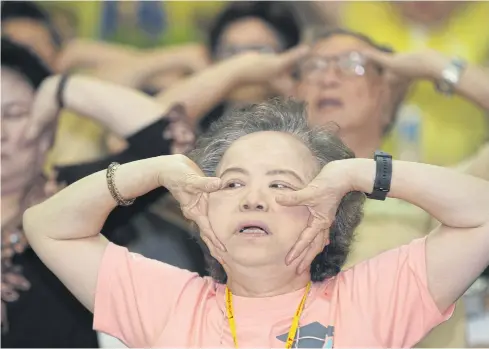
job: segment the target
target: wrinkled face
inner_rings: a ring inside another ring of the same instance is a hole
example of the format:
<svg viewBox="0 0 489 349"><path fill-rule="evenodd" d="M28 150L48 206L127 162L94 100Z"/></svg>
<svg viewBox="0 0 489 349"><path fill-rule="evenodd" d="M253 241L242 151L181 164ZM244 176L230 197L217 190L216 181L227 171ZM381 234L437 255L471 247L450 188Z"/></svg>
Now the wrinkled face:
<svg viewBox="0 0 489 349"><path fill-rule="evenodd" d="M58 50L52 41L50 33L41 22L25 18L16 18L14 19L10 19L3 23L2 24L2 34L21 44L30 48L50 67L54 66L56 57Z"/></svg>
<svg viewBox="0 0 489 349"><path fill-rule="evenodd" d="M51 135L41 134L33 141L27 142L25 138L25 133L29 125L32 105L34 100L35 91L22 75L8 68L2 67L1 72L1 167L2 193L6 193L14 190L18 190L27 186L33 178L41 172L45 155L50 145Z"/></svg>
<svg viewBox="0 0 489 349"><path fill-rule="evenodd" d="M385 97L381 74L378 67L366 60L359 52L371 48L368 44L354 37L343 35L337 35L318 41L313 48L310 57L301 62L299 69L299 82L297 88L297 96L308 103L309 120L312 126L320 126L330 122L336 122L342 131L367 130L384 127L385 119L380 111Z"/></svg>
<svg viewBox="0 0 489 349"><path fill-rule="evenodd" d="M391 2L405 18L418 23L426 25L433 25L448 20L451 14L461 6L465 2L461 1L402 1L398 2Z"/></svg>
<svg viewBox="0 0 489 349"><path fill-rule="evenodd" d="M242 137L229 148L221 160L216 175L222 179L224 189L211 194L209 200L209 219L213 230L229 251L223 255L224 264L236 264L244 266L259 266L284 263L287 254L307 225L310 214L305 206L287 207L276 204L275 197L279 194L303 188L314 178L318 170L317 162L307 147L300 141L290 135L277 132L259 132Z"/></svg>
<svg viewBox="0 0 489 349"><path fill-rule="evenodd" d="M282 45L274 29L258 18L251 17L242 19L231 24L222 32L216 52L216 58L219 60L228 58L234 55L248 51L256 51L266 53L276 53L283 50Z"/></svg>

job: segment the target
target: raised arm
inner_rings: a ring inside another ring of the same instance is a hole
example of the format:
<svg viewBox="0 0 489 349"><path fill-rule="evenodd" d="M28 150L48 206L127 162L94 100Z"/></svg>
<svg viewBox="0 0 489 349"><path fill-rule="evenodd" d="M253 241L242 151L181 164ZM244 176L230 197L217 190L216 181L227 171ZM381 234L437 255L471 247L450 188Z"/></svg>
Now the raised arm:
<svg viewBox="0 0 489 349"><path fill-rule="evenodd" d="M392 73L401 78L410 79L427 79L435 82L441 80L443 70L449 66L451 58L433 50L428 50L412 53L407 53L389 54L374 50L369 50L364 52L370 59L386 68ZM454 92L459 95L478 105L482 108L489 111L489 69L471 64L468 64L462 73L459 81L454 87Z"/></svg>
<svg viewBox="0 0 489 349"><path fill-rule="evenodd" d="M133 88L140 88L154 76L167 71L176 69L193 72L206 68L209 63L208 55L204 46L200 44L190 44L147 50L141 50L130 46L83 39L69 42L57 61L57 71L64 72L83 69L89 71L92 76Z"/></svg>
<svg viewBox="0 0 489 349"><path fill-rule="evenodd" d="M67 79L61 94L62 99L64 103L64 107L80 115L86 116L103 124L114 133L124 137L128 137L161 118L172 106L172 100L168 98L168 104L156 103L154 99L138 91L112 83L95 78L79 75L72 75ZM33 109L33 113L31 125L32 128L41 128L55 121L59 108L57 97L61 76L54 76L45 80L39 89Z"/></svg>
<svg viewBox="0 0 489 349"><path fill-rule="evenodd" d="M41 204L28 209L24 215L23 225L27 237L31 246L46 265L88 309L93 311L98 272L108 242L99 232L107 217L116 204L108 189L106 171L100 171L69 186ZM115 172L114 183L123 198L135 198L163 185L168 188L179 201L187 217L197 222L202 232L210 231L202 212L196 211L196 206L201 207L200 201L204 200L206 192L217 190L220 184L217 179L205 177L195 164L182 155L171 155L152 158L121 165Z"/></svg>
<svg viewBox="0 0 489 349"><path fill-rule="evenodd" d="M273 54L245 53L216 64L176 84L157 96L158 101L168 105L168 100L176 101L184 106L190 120L194 126L198 125L200 118L222 101L228 93L241 84L258 83L269 83L270 81L289 73L296 63L308 53L308 47L298 47L277 55Z"/></svg>
<svg viewBox="0 0 489 349"><path fill-rule="evenodd" d="M489 182L451 170L430 165L398 161L394 161L391 191L389 196L409 202L425 210L438 220L442 224L428 235L426 247L426 257L428 281L428 287L440 311L443 312L459 298L476 279L489 264ZM354 190L366 192L372 192L375 169L375 164L373 160L352 160L353 177L352 181Z"/></svg>
<svg viewBox="0 0 489 349"><path fill-rule="evenodd" d="M74 39L66 44L56 63L56 70L59 72L65 72L77 69L91 69L109 63L115 64L138 55L140 51L137 49L128 45L113 44L99 41L80 39Z"/></svg>
<svg viewBox="0 0 489 349"><path fill-rule="evenodd" d="M459 298L489 264L489 182L445 168L424 164L399 161L393 161L393 169L391 189L389 196L409 202L425 210L442 224L428 236L426 244L426 259L429 291L442 313ZM319 175L303 190L289 194L283 199L277 199L281 203L288 205L304 204L317 211L326 213L316 217L327 217L332 221L336 210L332 202L352 191L372 193L376 169L375 161L370 159L350 159L333 162L325 166ZM297 256L314 239L316 232L312 229L304 233L292 251L293 256ZM311 224L317 228L329 224L320 218ZM322 249L323 246L315 246L312 250Z"/></svg>
<svg viewBox="0 0 489 349"><path fill-rule="evenodd" d="M57 181L63 184L68 185L84 177L104 169L112 162L124 163L157 156L171 154L176 143L180 144L175 139L166 137L166 133L181 122L173 122L176 118L185 119L184 110L177 106L171 107L157 103L154 99L134 90L93 78L75 75L67 80L63 93L64 107L80 115L84 115L105 124L111 130L126 138L130 147L122 153L92 162L60 167L56 167ZM56 98L60 77L56 76L46 80L39 91L35 103L30 131L34 135L39 131L35 128L53 127L59 109ZM165 192L165 188L159 188L143 196L132 206L118 208L111 213L102 230L103 234L113 241L119 241L114 234L117 227L125 224L135 215L142 211Z"/></svg>

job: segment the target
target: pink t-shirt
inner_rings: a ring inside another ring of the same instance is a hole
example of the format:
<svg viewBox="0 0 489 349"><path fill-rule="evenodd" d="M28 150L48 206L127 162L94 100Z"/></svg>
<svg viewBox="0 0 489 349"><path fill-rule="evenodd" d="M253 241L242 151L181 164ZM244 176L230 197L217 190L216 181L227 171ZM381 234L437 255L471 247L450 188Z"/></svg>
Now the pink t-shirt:
<svg viewBox="0 0 489 349"><path fill-rule="evenodd" d="M427 288L425 253L425 239L417 239L408 245L389 251L338 274L335 278L313 285L300 320L300 325L293 348L331 348L334 340L334 348L385 347L412 347L433 328L450 317L453 307L445 315L439 312ZM118 338L130 347L234 347L226 315L224 286L216 283L210 278L201 278L197 274L131 253L125 248L111 244L107 247L99 272L94 311L94 329ZM276 348L284 347L293 316L305 290L300 290L289 294L264 298L249 298L233 296L233 301L239 347Z"/></svg>

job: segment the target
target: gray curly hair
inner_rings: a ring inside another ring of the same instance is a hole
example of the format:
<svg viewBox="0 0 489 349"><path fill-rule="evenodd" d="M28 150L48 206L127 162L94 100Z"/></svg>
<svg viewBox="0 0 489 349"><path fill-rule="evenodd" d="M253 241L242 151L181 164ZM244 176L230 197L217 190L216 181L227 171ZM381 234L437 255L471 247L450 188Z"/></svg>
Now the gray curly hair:
<svg viewBox="0 0 489 349"><path fill-rule="evenodd" d="M188 155L202 170L208 176L215 176L217 167L228 148L237 140L243 136L257 132L268 131L282 132L293 135L307 146L315 157L320 168L332 161L353 158L354 154L349 148L345 146L332 130L325 128L309 128L307 121L307 116L305 103L296 101L277 98L261 104L252 105L244 109L236 110L213 123L209 130L198 139L195 148ZM351 192L343 198L337 211L335 220L330 229L330 243L313 261L310 269L312 281L321 281L336 275L344 264L349 252L355 229L361 221L363 203L365 199L365 194L358 192ZM212 257L208 248L196 233L195 237L202 246L210 275L218 282L225 283L228 278L222 266L216 259Z"/></svg>

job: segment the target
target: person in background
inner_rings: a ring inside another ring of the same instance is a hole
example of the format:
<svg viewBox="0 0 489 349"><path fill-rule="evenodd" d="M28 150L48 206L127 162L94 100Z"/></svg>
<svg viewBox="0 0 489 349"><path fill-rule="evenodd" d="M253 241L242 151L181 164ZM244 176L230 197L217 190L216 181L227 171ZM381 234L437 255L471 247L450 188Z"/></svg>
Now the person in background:
<svg viewBox="0 0 489 349"><path fill-rule="evenodd" d="M64 43L60 34L52 22L48 13L41 7L33 1L2 1L2 35L29 47L44 60L52 71L56 71L58 60L64 49ZM104 131L102 127L93 121L70 113L64 113L59 120L60 124L55 138L56 142L47 159L46 169L57 163L75 163L79 161L90 161L107 153L102 141Z"/></svg>
<svg viewBox="0 0 489 349"><path fill-rule="evenodd" d="M6 347L97 347L97 338L91 327L92 318L42 264L25 240L21 219L24 210L32 204L43 200L59 188L107 166L110 162L117 161L122 163L160 154L168 154L186 151L193 142L193 132L182 132L186 129L184 109L177 104L187 102L188 94L175 93L168 99L161 98L159 103L139 92L91 78L78 76L48 76L52 73L37 56L27 48L7 38L2 38L2 256L2 345ZM62 108L90 117L126 138L130 147L123 153L94 162L59 168L48 177L43 175L43 164L56 132L57 116ZM117 235L116 228L127 224L130 218L141 212L164 191L157 190L130 208L114 211L102 232L111 240L126 245L134 238L130 235ZM191 252L185 251L191 241L182 234L176 237L167 237L168 247L176 259L167 262L196 271L202 270L203 262L198 260L198 249L194 248Z"/></svg>
<svg viewBox="0 0 489 349"><path fill-rule="evenodd" d="M77 39L66 42L62 42L62 37L55 27L48 13L36 3L29 1L2 1L2 33L6 36L33 49L54 72L82 71L105 80L131 87L155 90L150 81L154 75L175 69L181 72L176 76L180 79L191 72L198 71L207 65L207 56L201 45L192 44L161 49L154 49L144 53L129 46L108 44L94 41ZM69 164L93 160L109 153L105 142L107 131L103 127L90 119L67 112L64 112L60 119L54 148L51 150L46 167L48 169L55 165ZM159 91L175 82L175 78L169 79L164 77L156 81L157 91ZM123 150L123 146L115 150Z"/></svg>
<svg viewBox="0 0 489 349"><path fill-rule="evenodd" d="M210 29L208 39L208 47L211 58L216 63L245 52L279 53L298 45L301 38L301 27L292 7L286 2L279 1L275 2L261 1L254 2L233 2L226 6L217 17ZM215 120L227 112L237 107L251 103L260 102L278 94L279 81L274 84L242 85L228 93L225 100L203 118L201 126L204 130Z"/></svg>
<svg viewBox="0 0 489 349"><path fill-rule="evenodd" d="M383 137L394 127L396 114L407 90L398 86L406 86L405 82L422 80L434 82L441 80L443 71L449 66L450 58L434 51L424 51L408 54L393 54L386 47L380 46L366 36L348 30L326 30L316 32L316 37L310 38L312 49L309 58L302 60L298 68L296 95L309 103L309 122L314 125L324 125L330 122L338 123L340 138L360 157L370 157L374 150L381 147ZM433 226L430 215L417 207L395 199L389 199L382 206L374 202L368 202L365 207L365 216L357 231L357 236L347 262L347 266L355 265L384 251L404 244L415 238L425 236ZM458 84L452 86L454 93L485 110L489 110L489 74L477 66L469 65L465 70ZM458 307L451 320L433 330L418 347L465 347L465 324L463 307ZM489 181L489 145L485 145L471 161L461 165L461 170ZM396 230L396 235L388 233Z"/></svg>
<svg viewBox="0 0 489 349"><path fill-rule="evenodd" d="M389 2L344 2L338 12L340 23L347 28L364 34L378 42L388 44L398 52L418 52L428 47L451 57L464 59L468 64L482 66L489 63L489 3L482 1L476 2L454 1L413 1ZM420 150L415 160L440 165L454 165L475 154L481 145L489 140L489 124L486 111L459 96L449 97L440 94L434 86L426 81L418 81L413 87L412 92L406 102L406 115L400 114L400 118L419 118L420 138L419 136ZM402 128L394 131L386 140L385 148L400 156L404 148Z"/></svg>
<svg viewBox="0 0 489 349"><path fill-rule="evenodd" d="M2 164L2 345L6 347L38 347L42 346L57 347L97 347L96 338L90 327L91 315L78 306L78 301L66 294L63 288L29 248L22 229L21 218L25 209L36 202L44 200L48 195L45 190L47 180L42 173L46 153L52 144L55 125L51 123L37 132L31 139L27 140L25 132L32 120L31 108L35 95L35 91L50 73L49 69L29 50L10 41L2 38Z"/></svg>

